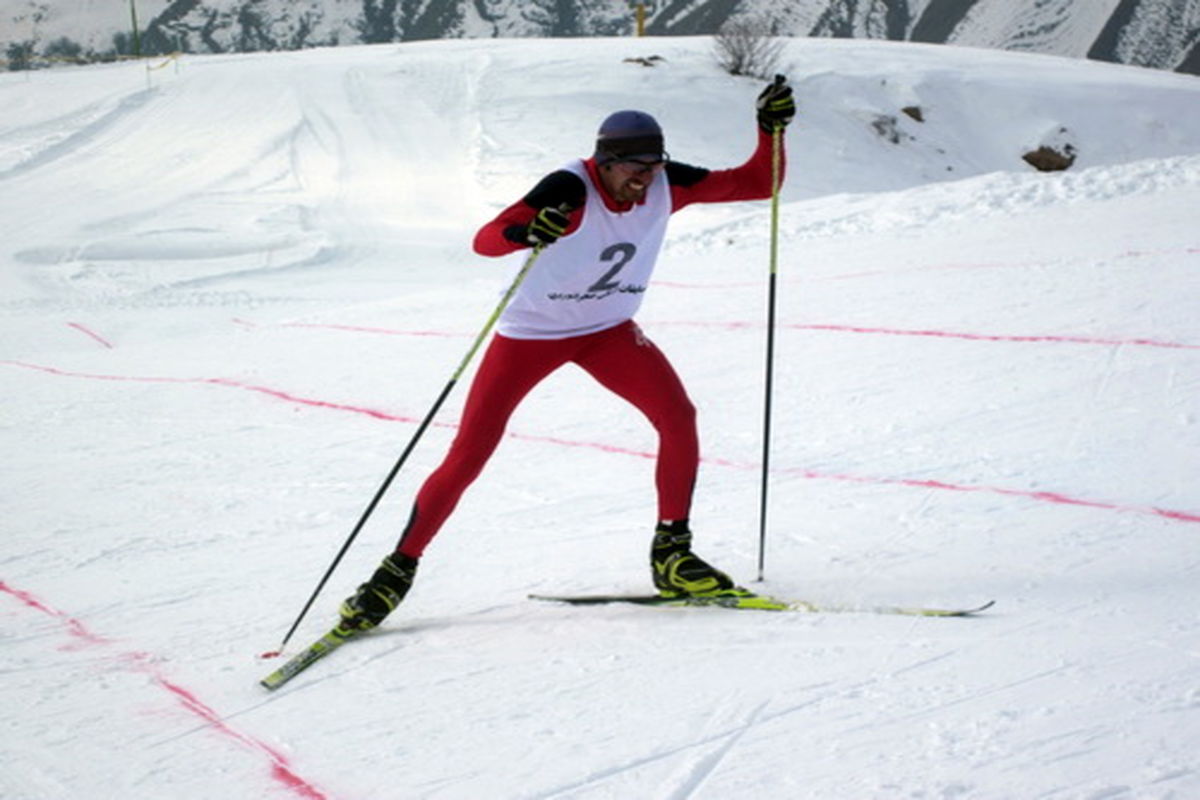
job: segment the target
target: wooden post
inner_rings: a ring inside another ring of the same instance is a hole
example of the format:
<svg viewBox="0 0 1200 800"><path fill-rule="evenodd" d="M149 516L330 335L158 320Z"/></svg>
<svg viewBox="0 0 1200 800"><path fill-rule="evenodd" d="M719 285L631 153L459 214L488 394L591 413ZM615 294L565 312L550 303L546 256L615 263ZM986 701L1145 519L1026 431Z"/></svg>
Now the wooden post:
<svg viewBox="0 0 1200 800"><path fill-rule="evenodd" d="M635 35L641 37L645 35L645 22L647 14L647 5L653 5L643 2L634 2L630 0L629 4L635 13Z"/></svg>
<svg viewBox="0 0 1200 800"><path fill-rule="evenodd" d="M130 0L130 5L132 32L132 40L131 45L133 50L132 54L136 57L141 57L141 52L140 35L135 4L134 0Z"/></svg>

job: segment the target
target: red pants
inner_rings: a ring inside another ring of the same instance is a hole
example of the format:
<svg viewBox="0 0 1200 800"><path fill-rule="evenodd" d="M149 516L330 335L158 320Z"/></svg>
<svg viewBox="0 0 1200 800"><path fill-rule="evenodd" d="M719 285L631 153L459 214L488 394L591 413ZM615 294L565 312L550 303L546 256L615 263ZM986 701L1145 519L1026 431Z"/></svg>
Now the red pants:
<svg viewBox="0 0 1200 800"><path fill-rule="evenodd" d="M644 412L659 434L656 480L659 519L687 519L699 458L694 409L678 377L665 356L631 320L620 325L594 334L555 340L519 340L496 335L486 351L468 395L458 432L443 463L428 477L418 493L411 518L397 548L403 554L418 558L454 509L466 488L475 480L498 445L511 414L526 395L546 376L568 362L576 363L603 385Z"/></svg>

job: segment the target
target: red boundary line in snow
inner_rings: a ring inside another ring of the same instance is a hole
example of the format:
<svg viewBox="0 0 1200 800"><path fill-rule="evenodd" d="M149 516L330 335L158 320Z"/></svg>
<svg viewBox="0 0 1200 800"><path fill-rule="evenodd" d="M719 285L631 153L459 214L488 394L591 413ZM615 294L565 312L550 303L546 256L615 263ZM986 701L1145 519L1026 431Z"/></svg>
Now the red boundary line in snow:
<svg viewBox="0 0 1200 800"><path fill-rule="evenodd" d="M1058 492L1026 490L979 485L957 484L931 479L893 478L822 472L800 467L776 467L772 471L811 480L826 480L859 484L931 489L968 493L986 493L1064 505L1072 505L1126 513L1148 514L1182 522L1200 523L1200 513L1196 513L1155 507L1144 507L1072 497ZM648 459L657 458L655 453L598 443L569 440L553 437L508 433L509 437L527 441L536 441L564 446L595 449L610 453L636 456ZM720 458L702 458L703 463L741 470L759 470L761 465L755 463L742 463Z"/></svg>
<svg viewBox="0 0 1200 800"><path fill-rule="evenodd" d="M111 349L115 346L109 341L94 331L80 323L76 322L67 322L67 326L78 330L107 348Z"/></svg>
<svg viewBox="0 0 1200 800"><path fill-rule="evenodd" d="M362 414L383 420L411 423L418 423L418 419L394 414L370 408L301 397L282 390L223 378L204 378L137 376L126 376L78 372L25 362L0 359L0 364L18 367L64 377L71 377L114 382L184 384L224 386L259 393L289 402L315 407Z"/></svg>
<svg viewBox="0 0 1200 800"><path fill-rule="evenodd" d="M1143 507L1072 497L1058 492L1025 490L989 486L954 484L932 479L883 478L855 476L840 474L825 474L801 468L784 468L783 472L806 478L831 480L878 485L889 485L944 490L968 493L986 493L1065 505L1071 505L1127 513L1148 514L1182 522L1200 523L1200 514L1156 507Z"/></svg>
<svg viewBox="0 0 1200 800"><path fill-rule="evenodd" d="M783 323L778 327L791 330L937 338L990 342L1076 344L1108 346L1139 346L1172 349L1200 350L1200 345L1147 338L1121 338L1050 334L999 334L923 329L907 329L836 324L802 323ZM410 331L377 327L331 324L288 323L281 327L333 330L399 336L454 338L466 338L472 334L431 331ZM737 321L730 322L710 321L651 321L645 323L648 328L659 326L718 328L730 330L763 329L766 323Z"/></svg>
<svg viewBox="0 0 1200 800"><path fill-rule="evenodd" d="M1056 492L949 483L937 480L877 477L821 472L798 467L778 467L773 471L803 478L866 484L995 494L1063 505L1072 505L1128 513L1148 514L1182 522L1200 523L1200 513L1076 498ZM219 378L164 378L100 375L67 371L49 367L13 361L0 361L0 363L62 376L115 381L201 384L243 389L290 402L314 407L367 415L380 420L417 424L419 419L363 407L306 398L280 390ZM509 432L506 436L514 439L596 450L609 453L654 459L657 454L604 443L562 439L557 437L522 434ZM743 470L758 469L760 465L715 458L702 458L702 463ZM457 423L435 422L434 427L457 428Z"/></svg>
<svg viewBox="0 0 1200 800"><path fill-rule="evenodd" d="M778 327L794 330L943 338L993 342L1082 344L1110 346L1144 346L1175 349L1187 349L1200 350L1200 345L1143 338L1130 338L1126 339L1069 335L1043 334L1022 335L1018 334L994 334L950 331L931 329L906 329L829 324L784 323ZM712 327L730 329L762 329L765 323L733 322L719 322L661 321L648 323L651 327L656 325L667 326Z"/></svg>
<svg viewBox="0 0 1200 800"><path fill-rule="evenodd" d="M230 727L215 710L197 698L196 694L169 679L150 663L150 659L145 653L130 652L122 654L122 660L132 664L137 669L148 674L156 685L173 695L187 710L203 719L210 727L250 748L266 755L271 766L271 774L274 779L299 796L311 800L327 800L327 795L297 773L286 756L264 743ZM12 586L0 579L0 591L16 599L29 608L39 611L64 623L69 634L88 645L110 645L114 642L90 631L82 621L48 605L27 591Z"/></svg>

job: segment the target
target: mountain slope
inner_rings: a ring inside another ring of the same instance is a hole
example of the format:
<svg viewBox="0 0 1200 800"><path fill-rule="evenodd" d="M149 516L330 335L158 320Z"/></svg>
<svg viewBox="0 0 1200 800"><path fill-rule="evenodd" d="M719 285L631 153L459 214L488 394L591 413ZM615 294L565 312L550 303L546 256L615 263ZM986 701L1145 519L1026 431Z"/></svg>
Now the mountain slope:
<svg viewBox="0 0 1200 800"><path fill-rule="evenodd" d="M893 0L884 4L868 0L666 0L648 5L647 32L652 35L712 35L730 20L755 21L782 36L891 39L1023 51L1102 60L1195 73L1200 45L1200 0ZM446 38L604 36L631 32L632 16L626 4L600 0L428 0L142 0L141 7L141 48L147 53L251 51ZM0 18L6 21L0 43L12 59L24 47L37 54L56 42L53 52L61 54L63 36L89 52L112 50L114 34L121 36L121 53L132 48L128 10L115 3L94 3L83 0L0 0Z"/></svg>

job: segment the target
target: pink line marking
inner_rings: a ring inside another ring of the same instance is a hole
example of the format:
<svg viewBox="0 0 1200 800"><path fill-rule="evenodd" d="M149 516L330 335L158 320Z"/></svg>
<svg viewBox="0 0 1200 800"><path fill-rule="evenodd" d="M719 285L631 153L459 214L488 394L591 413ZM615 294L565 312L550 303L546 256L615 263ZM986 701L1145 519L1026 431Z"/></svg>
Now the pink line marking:
<svg viewBox="0 0 1200 800"><path fill-rule="evenodd" d="M1200 350L1200 345L1141 338L1127 339L1048 334L1020 335L990 334L933 330L915 330L821 324L789 324L781 327L803 330L827 331L904 336L916 336L960 339L977 341L1031 343L1058 343L1115 346L1144 346L1177 349L1191 349Z"/></svg>
<svg viewBox="0 0 1200 800"><path fill-rule="evenodd" d="M112 343L92 330L80 323L74 322L68 322L67 325L78 330L99 343L103 346L110 349L114 347Z"/></svg>
<svg viewBox="0 0 1200 800"><path fill-rule="evenodd" d="M10 595L18 600L28 607L58 619L67 627L68 633L87 644L100 645L109 644L109 641L91 632L80 621L44 604L31 594L25 591L17 589L0 580L0 591Z"/></svg>
<svg viewBox="0 0 1200 800"><path fill-rule="evenodd" d="M173 695L187 710L203 719L213 729L266 756L271 765L271 777L299 796L311 800L327 800L328 796L298 774L286 756L267 745L230 727L216 711L198 699L195 694L172 681L151 665L149 657L143 653L130 652L123 654L123 659L137 669L150 675L156 685ZM111 645L111 641L93 633L79 620L57 609L52 608L28 592L11 586L0 579L0 591L13 597L28 607L59 620L64 623L69 634L89 645Z"/></svg>
<svg viewBox="0 0 1200 800"><path fill-rule="evenodd" d="M975 485L955 484L928 479L885 478L821 472L799 467L783 467L773 471L812 480L826 480L871 485L894 486L962 492L988 493L1063 505L1072 505L1125 513L1148 514L1187 523L1200 523L1200 513L1150 507L1142 507L1073 497L1056 492L1026 490ZM507 437L527 441L542 442L561 446L599 450L606 453L631 456L653 460L657 454L601 443L568 440L555 437L508 433ZM701 463L740 470L759 470L761 465L755 463L740 463L726 459L703 457Z"/></svg>
<svg viewBox="0 0 1200 800"><path fill-rule="evenodd" d="M828 324L787 323L779 326L784 329L882 335L942 338L992 342L1080 344L1110 346L1143 346L1163 348L1200 350L1200 345L1143 338L1112 338L1046 334L1023 335L991 334L937 330L905 329ZM730 330L759 329L765 327L764 323L739 321L727 322L673 321L655 321L648 325L721 328Z"/></svg>
<svg viewBox="0 0 1200 800"><path fill-rule="evenodd" d="M897 478L884 478L821 473L798 467L776 469L779 473L796 475L805 478L880 485L901 486L962 492L983 492L1058 504L1082 506L1126 513L1150 514L1182 522L1200 523L1200 513L1152 507L1142 507L1076 498L1053 492L945 483L940 481ZM284 391L218 378L185 379L177 378L130 377L69 372L45 366L9 361L0 361L3 364L41 371L62 376L121 381L208 384L251 391L289 402L326 409L367 415L380 420L416 424L418 419L364 407L300 397ZM547 436L530 435L510 432L505 436L526 441L544 442L561 446L593 449L608 453L653 459L656 454L604 443L571 440ZM739 463L723 459L702 458L702 463L743 470L760 468L755 464ZM434 427L457 428L458 423L434 422Z"/></svg>
<svg viewBox="0 0 1200 800"><path fill-rule="evenodd" d="M1058 492L1025 490L990 486L955 484L929 479L885 478L822 473L800 468L784 468L779 471L804 478L878 485L898 486L972 493L986 493L1050 503L1085 507L1127 513L1149 514L1183 522L1200 523L1200 513L1196 513L1153 507L1143 507L1072 497Z"/></svg>
<svg viewBox="0 0 1200 800"><path fill-rule="evenodd" d="M65 377L73 377L120 382L165 383L204 383L206 379L159 377L137 377L76 372L25 362L6 360L0 360L0 364L3 364Z"/></svg>
<svg viewBox="0 0 1200 800"><path fill-rule="evenodd" d="M361 414L386 421L416 424L419 419L370 408L303 397L281 390L220 378L206 378L204 379L193 379L185 381L240 389L261 394L288 402L324 409Z"/></svg>
<svg viewBox="0 0 1200 800"><path fill-rule="evenodd" d="M229 727L213 709L202 702L191 692L161 676L155 676L157 684L177 697L188 710L199 716L211 725L217 731L265 754L271 764L273 778L300 796L312 800L326 800L327 796L313 785L296 773L286 756L265 744Z"/></svg>
<svg viewBox="0 0 1200 800"><path fill-rule="evenodd" d="M71 377L116 382L212 385L239 389L262 394L285 401L318 408L362 414L386 421L417 423L418 419L365 407L303 397L285 391L223 378L186 378L146 376L126 376L69 371L47 366L8 360L0 360L0 364L14 366L64 377Z"/></svg>
<svg viewBox="0 0 1200 800"><path fill-rule="evenodd" d="M1200 345L1144 338L1118 338L1047 334L995 334L927 329L907 329L830 324L785 323L778 326L782 329L808 331L937 338L987 342L1077 344L1104 346L1136 346L1175 349L1200 350ZM412 331L351 325L288 323L282 327L319 329L401 336L452 338L465 338L472 334L435 331ZM650 321L649 326L676 326L724 329L728 330L763 329L765 323L742 321L719 322L695 321Z"/></svg>

